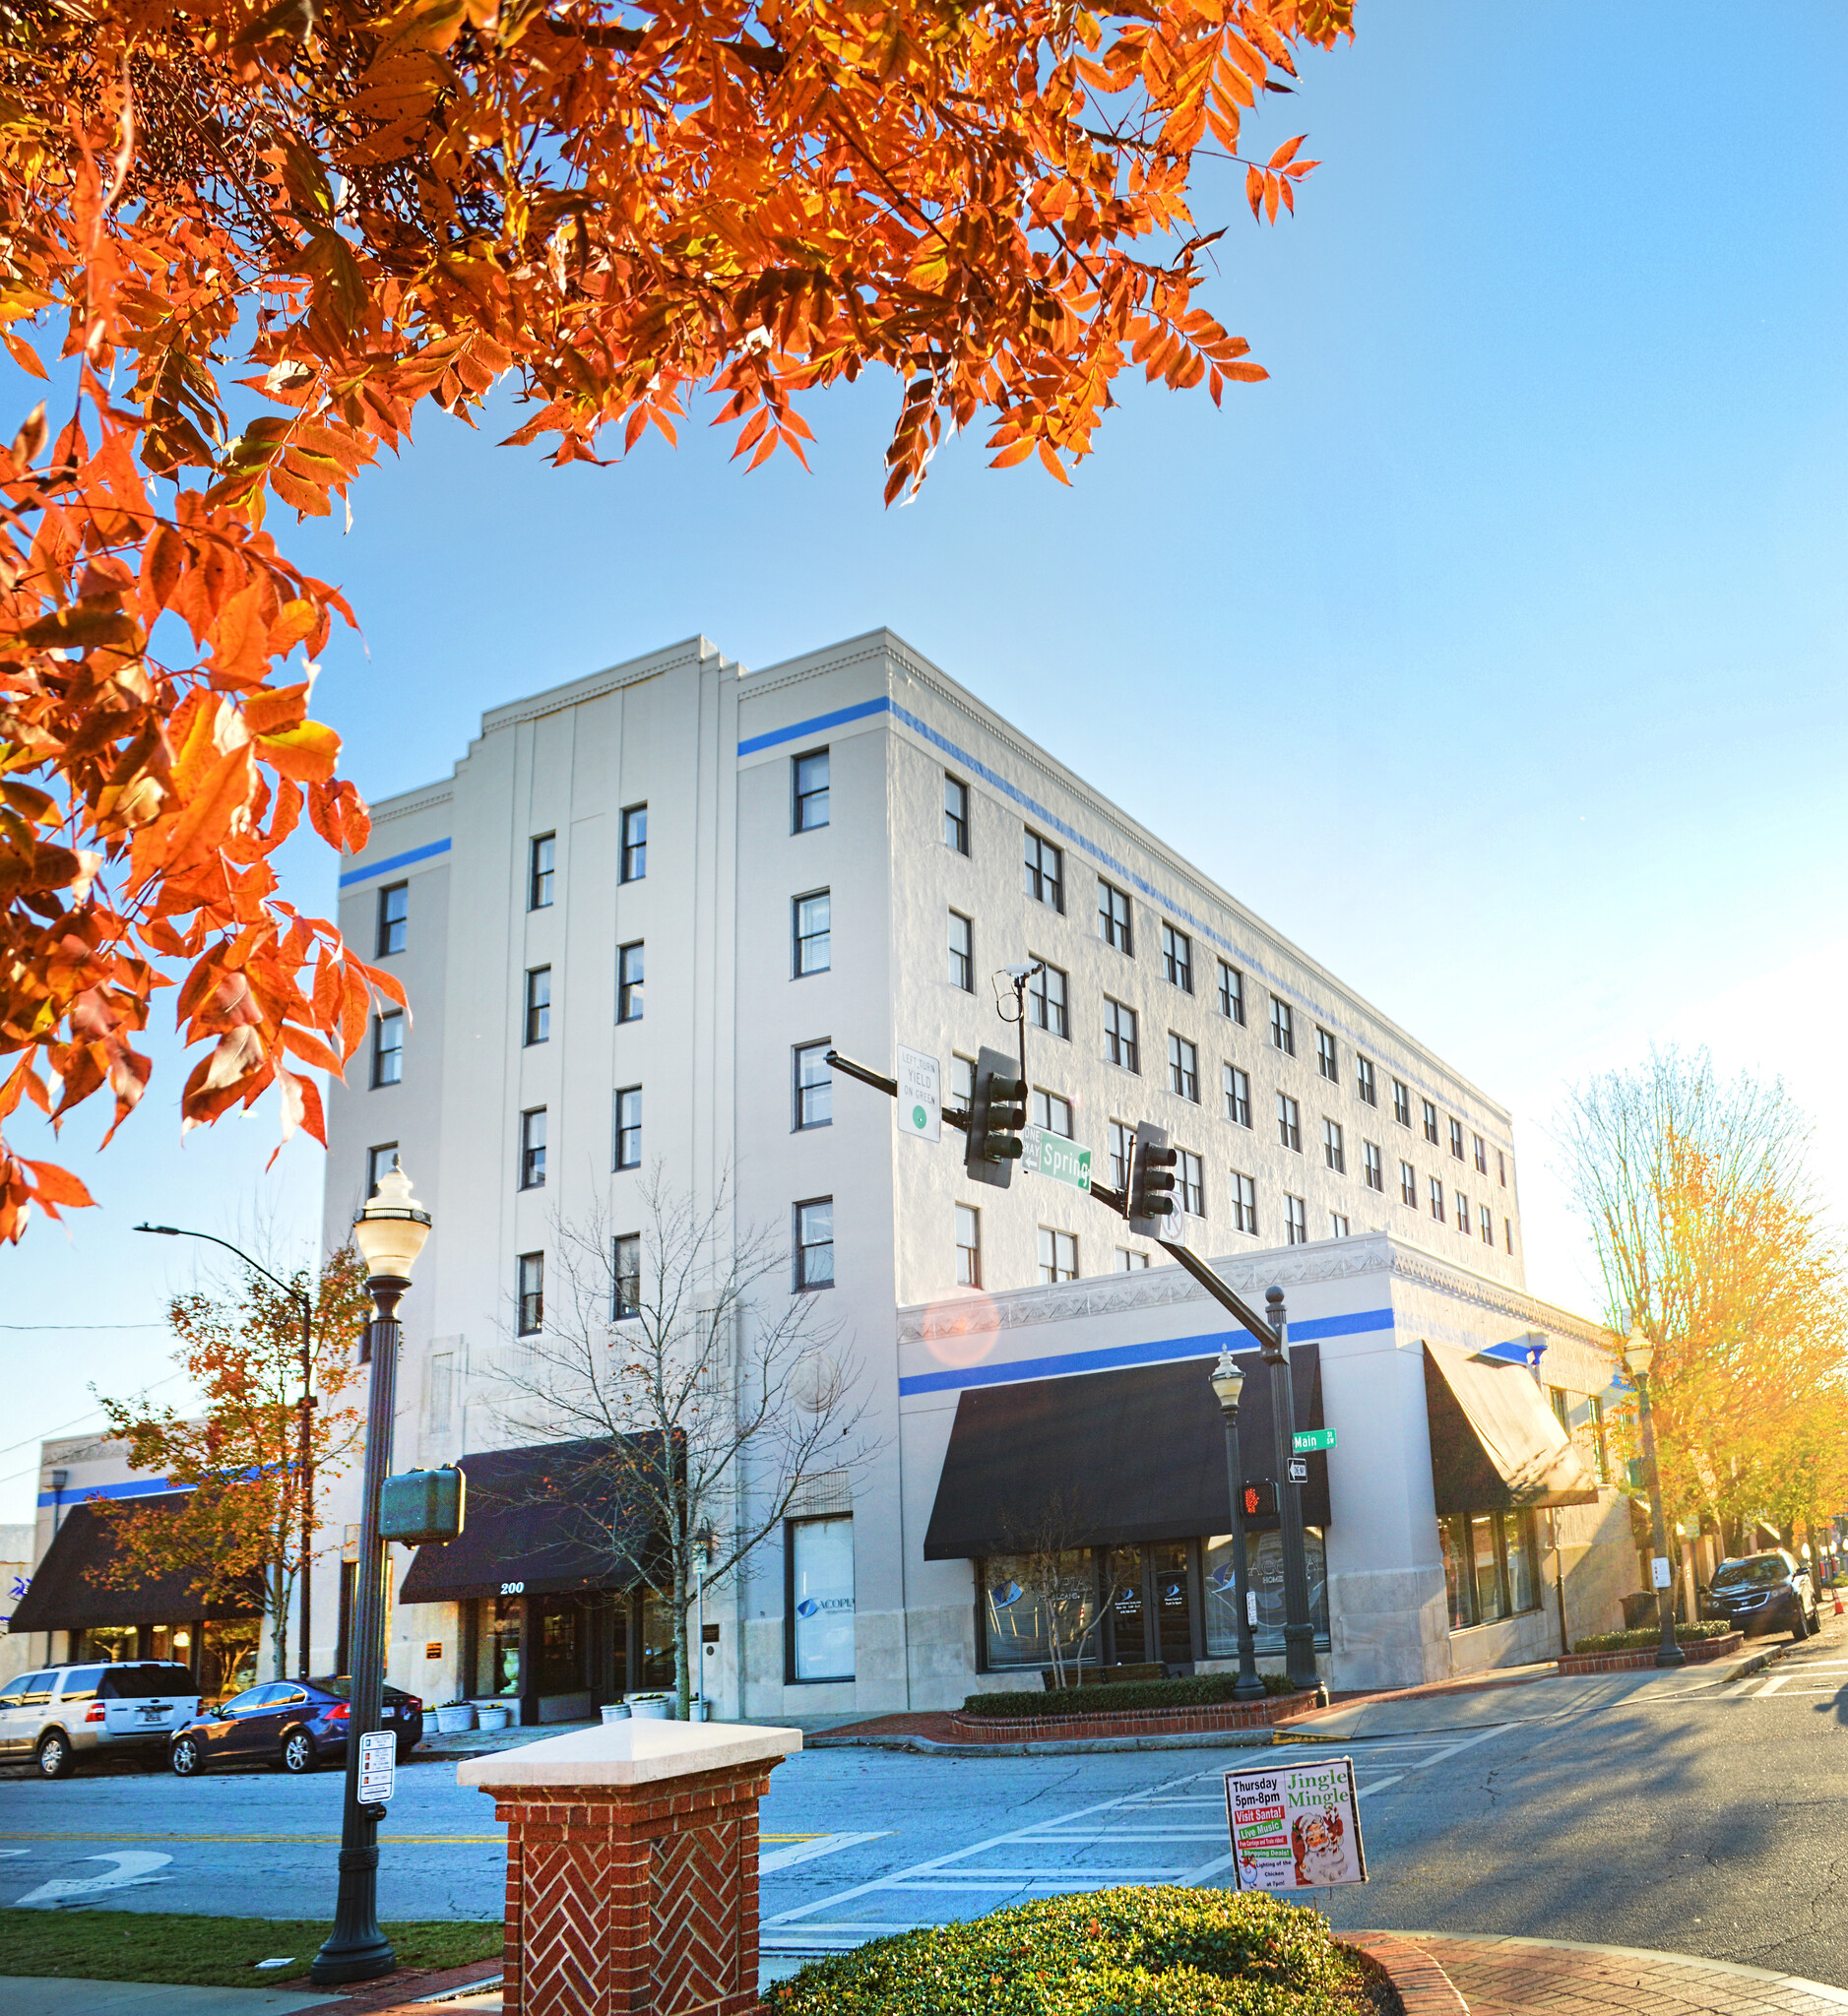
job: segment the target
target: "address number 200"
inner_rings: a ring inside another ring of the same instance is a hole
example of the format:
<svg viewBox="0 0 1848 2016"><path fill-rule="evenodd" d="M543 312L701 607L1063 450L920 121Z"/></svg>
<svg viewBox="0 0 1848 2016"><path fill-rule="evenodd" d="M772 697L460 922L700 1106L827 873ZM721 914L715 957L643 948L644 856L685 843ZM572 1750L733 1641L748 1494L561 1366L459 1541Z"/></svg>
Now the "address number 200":
<svg viewBox="0 0 1848 2016"><path fill-rule="evenodd" d="M525 1581L510 1581L500 1584L500 1595L504 1597L524 1595Z"/></svg>

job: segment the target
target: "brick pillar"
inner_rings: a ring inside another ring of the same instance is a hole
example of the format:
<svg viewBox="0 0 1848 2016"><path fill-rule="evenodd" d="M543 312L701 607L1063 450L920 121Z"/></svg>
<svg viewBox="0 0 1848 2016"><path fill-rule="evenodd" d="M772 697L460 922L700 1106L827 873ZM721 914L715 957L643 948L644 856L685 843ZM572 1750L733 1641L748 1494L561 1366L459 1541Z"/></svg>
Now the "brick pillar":
<svg viewBox="0 0 1848 2016"><path fill-rule="evenodd" d="M746 2016L758 2003L758 1806L775 1764L801 1745L798 1731L628 1720L469 1760L458 1766L458 1782L486 1791L508 1828L503 1998L506 2016Z"/></svg>

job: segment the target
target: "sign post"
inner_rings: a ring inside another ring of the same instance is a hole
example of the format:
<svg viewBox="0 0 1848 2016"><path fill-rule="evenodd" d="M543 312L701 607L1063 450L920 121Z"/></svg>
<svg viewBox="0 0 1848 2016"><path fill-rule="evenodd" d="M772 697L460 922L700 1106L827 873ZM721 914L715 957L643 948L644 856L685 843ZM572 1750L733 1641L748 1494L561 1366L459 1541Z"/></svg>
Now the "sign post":
<svg viewBox="0 0 1848 2016"><path fill-rule="evenodd" d="M898 1045L896 1110L899 1131L933 1143L939 1141L941 1125L940 1065L939 1057Z"/></svg>
<svg viewBox="0 0 1848 2016"><path fill-rule="evenodd" d="M1351 1757L1334 1757L1302 1764L1229 1770L1224 1775L1236 1888L1281 1894L1368 1881Z"/></svg>
<svg viewBox="0 0 1848 2016"><path fill-rule="evenodd" d="M394 1732L367 1732L359 1737L358 1800L363 1805L385 1806L394 1796L397 1736Z"/></svg>

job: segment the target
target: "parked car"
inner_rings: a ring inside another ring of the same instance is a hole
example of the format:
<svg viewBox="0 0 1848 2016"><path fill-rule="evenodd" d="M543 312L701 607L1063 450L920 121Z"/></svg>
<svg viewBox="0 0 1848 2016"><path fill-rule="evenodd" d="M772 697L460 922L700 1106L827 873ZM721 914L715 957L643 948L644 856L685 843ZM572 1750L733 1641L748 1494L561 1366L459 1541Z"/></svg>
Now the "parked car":
<svg viewBox="0 0 1848 2016"><path fill-rule="evenodd" d="M1777 1548L1722 1562L1698 1605L1701 1616L1733 1623L1749 1636L1783 1629L1799 1641L1818 1631L1816 1599L1809 1576L1792 1554Z"/></svg>
<svg viewBox="0 0 1848 2016"><path fill-rule="evenodd" d="M41 1776L52 1781L70 1776L81 1759L112 1754L159 1762L172 1734L196 1717L200 1706L199 1684L186 1667L165 1661L68 1664L19 1675L0 1688L0 1756L32 1755Z"/></svg>
<svg viewBox="0 0 1848 2016"><path fill-rule="evenodd" d="M343 1676L300 1681L272 1682L252 1687L190 1719L172 1737L166 1754L174 1775L190 1778L220 1763L268 1763L295 1775L311 1771L321 1763L345 1760L350 1724L350 1679ZM402 1761L422 1737L422 1704L419 1698L388 1685L383 1692L383 1724L397 1734L397 1756Z"/></svg>

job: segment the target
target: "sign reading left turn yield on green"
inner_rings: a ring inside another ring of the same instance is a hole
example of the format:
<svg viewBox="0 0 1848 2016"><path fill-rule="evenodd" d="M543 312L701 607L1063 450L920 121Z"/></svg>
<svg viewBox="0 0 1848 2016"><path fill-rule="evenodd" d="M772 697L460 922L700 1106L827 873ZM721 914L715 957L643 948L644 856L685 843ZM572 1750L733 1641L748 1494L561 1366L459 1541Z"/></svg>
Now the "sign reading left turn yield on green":
<svg viewBox="0 0 1848 2016"><path fill-rule="evenodd" d="M941 1114L941 1076L939 1059L934 1055L897 1045L897 1086L896 1114L899 1131L931 1142L940 1140Z"/></svg>

